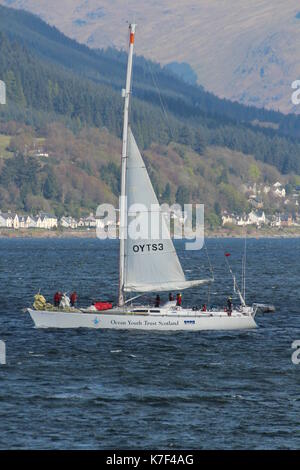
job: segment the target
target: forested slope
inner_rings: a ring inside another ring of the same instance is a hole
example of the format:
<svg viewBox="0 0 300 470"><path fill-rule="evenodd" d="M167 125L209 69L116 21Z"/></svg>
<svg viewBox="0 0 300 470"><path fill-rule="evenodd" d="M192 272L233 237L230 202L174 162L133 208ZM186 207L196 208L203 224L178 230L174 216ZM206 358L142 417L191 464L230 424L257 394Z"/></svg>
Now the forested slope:
<svg viewBox="0 0 300 470"><path fill-rule="evenodd" d="M47 208L60 213L95 209L98 203L116 200L118 184L120 141L122 126L123 104L120 91L125 79L126 54L115 50L93 51L69 39L31 14L0 7L0 77L7 84L7 105L0 107L1 134L11 142L1 153L10 159L0 161L0 209L12 207L25 211ZM240 193L239 186L250 178L249 169L256 159L261 179L270 182L282 175L300 174L300 142L293 126L298 124L297 118L285 116L279 113L251 108L217 98L198 87L188 85L159 66L141 58L136 58L131 115L131 124L140 147L144 150L148 167L157 190L163 199L194 200L207 202L211 214L218 215L223 207L217 206L219 197L224 201L224 208L241 211L247 207L245 199ZM47 161L33 157L37 139L41 139L50 156ZM87 135L97 136L93 146ZM205 172L210 175L205 184L202 179ZM186 155L192 155L192 164L187 160ZM213 155L213 148L217 148L217 155ZM224 162L216 163L216 156ZM288 176L282 181L289 181L292 176ZM228 151L232 158L229 163L228 157ZM161 162L166 165L161 171ZM100 136L106 136L103 143ZM289 135L283 135L284 129Z"/></svg>

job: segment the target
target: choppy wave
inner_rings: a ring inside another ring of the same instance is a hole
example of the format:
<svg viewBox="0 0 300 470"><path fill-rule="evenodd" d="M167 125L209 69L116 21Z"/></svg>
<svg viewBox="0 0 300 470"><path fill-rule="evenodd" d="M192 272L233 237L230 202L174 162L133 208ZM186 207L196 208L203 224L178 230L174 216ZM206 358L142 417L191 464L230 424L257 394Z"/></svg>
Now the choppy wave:
<svg viewBox="0 0 300 470"><path fill-rule="evenodd" d="M298 422L300 407L300 368L291 362L291 343L300 337L300 289L299 276L300 240L248 240L247 301L275 303L277 314L258 317L259 330L246 332L218 332L176 333L109 331L47 331L34 329L30 319L21 309L31 303L33 294L40 289L49 300L57 289L69 292L76 288L83 305L95 300L114 299L116 294L118 251L116 243L90 240L0 240L0 278L3 293L0 302L0 338L7 342L7 366L0 368L0 448L87 449L115 448L120 449L138 448L241 449L297 449L300 445ZM223 305L233 288L218 241L209 240L207 244L215 270L216 285L209 293L208 288L192 289L183 296L184 304L197 305L210 300L213 305ZM243 240L222 240L225 250L231 252L230 263L238 276L241 271ZM205 273L206 255L200 251L190 257L180 248L179 253L185 269Z"/></svg>

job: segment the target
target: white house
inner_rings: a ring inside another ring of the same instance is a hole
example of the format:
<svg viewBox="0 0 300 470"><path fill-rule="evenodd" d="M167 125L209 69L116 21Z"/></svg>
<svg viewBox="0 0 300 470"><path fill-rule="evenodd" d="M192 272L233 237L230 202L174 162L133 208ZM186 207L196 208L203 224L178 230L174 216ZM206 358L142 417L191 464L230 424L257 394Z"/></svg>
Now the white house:
<svg viewBox="0 0 300 470"><path fill-rule="evenodd" d="M57 228L58 224L58 220L57 217L51 214L45 213L41 213L39 216L41 222L40 223L40 228L50 230L54 228Z"/></svg>
<svg viewBox="0 0 300 470"><path fill-rule="evenodd" d="M38 228L43 228L43 226L42 221L40 216L39 215L35 217L34 216L35 227Z"/></svg>
<svg viewBox="0 0 300 470"><path fill-rule="evenodd" d="M26 222L27 228L35 228L37 227L37 223L34 217L30 215L28 217L27 215Z"/></svg>
<svg viewBox="0 0 300 470"><path fill-rule="evenodd" d="M271 227L279 227L277 228L281 227L281 223L282 224L280 215L276 215L272 217L271 223Z"/></svg>
<svg viewBox="0 0 300 470"><path fill-rule="evenodd" d="M78 222L77 226L83 228L81 227L85 227L85 225L84 218L80 218Z"/></svg>
<svg viewBox="0 0 300 470"><path fill-rule="evenodd" d="M60 219L60 225L64 228L72 229L76 229L78 227L78 223L74 218L70 217L65 217L65 216Z"/></svg>
<svg viewBox="0 0 300 470"><path fill-rule="evenodd" d="M251 225L255 224L256 225L261 225L266 223L265 211L260 211L254 212L256 211L251 211L248 217L248 223Z"/></svg>
<svg viewBox="0 0 300 470"><path fill-rule="evenodd" d="M9 213L0 213L0 227L5 228L11 228L16 230L19 229L20 224L19 223L19 218L17 214L8 212Z"/></svg>
<svg viewBox="0 0 300 470"><path fill-rule="evenodd" d="M286 192L285 188L283 188L281 183L280 182L276 182L273 186L273 194L277 196L282 198L286 196Z"/></svg>
<svg viewBox="0 0 300 470"><path fill-rule="evenodd" d="M285 188L276 188L273 192L277 197L284 198L286 196L286 192Z"/></svg>
<svg viewBox="0 0 300 470"><path fill-rule="evenodd" d="M19 216L19 227L23 229L27 229L28 228L27 221L27 217L25 216Z"/></svg>
<svg viewBox="0 0 300 470"><path fill-rule="evenodd" d="M11 228L12 226L12 220L9 214L1 213L0 211L0 227L3 228Z"/></svg>
<svg viewBox="0 0 300 470"><path fill-rule="evenodd" d="M12 214L13 222L13 228L15 229L19 229L20 225L19 220L19 218L17 214Z"/></svg>
<svg viewBox="0 0 300 470"><path fill-rule="evenodd" d="M49 154L45 152L41 151L38 151L32 156L36 157L40 157L49 158Z"/></svg>
<svg viewBox="0 0 300 470"><path fill-rule="evenodd" d="M222 216L222 224L223 226L227 224L236 224L236 219L234 215L226 212L224 212Z"/></svg>
<svg viewBox="0 0 300 470"><path fill-rule="evenodd" d="M266 223L266 217L264 211L260 211L254 212L256 211L251 211L248 216L245 216L238 219L237 224L237 225L242 226L251 225L255 225L259 226Z"/></svg>
<svg viewBox="0 0 300 470"><path fill-rule="evenodd" d="M244 216L238 216L236 220L236 224L239 226L244 226L248 225L248 218L245 214Z"/></svg>
<svg viewBox="0 0 300 470"><path fill-rule="evenodd" d="M89 216L83 219L84 227L92 228L96 228L97 224L96 218L94 217L92 213Z"/></svg>

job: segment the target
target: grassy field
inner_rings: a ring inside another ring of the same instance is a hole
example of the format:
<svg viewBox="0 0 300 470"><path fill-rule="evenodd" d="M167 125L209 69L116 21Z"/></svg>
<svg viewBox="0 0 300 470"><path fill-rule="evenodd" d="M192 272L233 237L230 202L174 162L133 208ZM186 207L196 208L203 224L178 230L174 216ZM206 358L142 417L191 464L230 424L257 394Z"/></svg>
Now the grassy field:
<svg viewBox="0 0 300 470"><path fill-rule="evenodd" d="M11 158L14 154L8 150L7 149L9 145L12 136L8 135L0 134L0 158ZM45 142L45 138L37 138L36 137L35 142L36 147L43 147L43 146ZM30 155L30 152L27 153Z"/></svg>
<svg viewBox="0 0 300 470"><path fill-rule="evenodd" d="M10 142L11 136L4 135L0 134L0 158L9 158L13 156L13 153L8 151L7 148Z"/></svg>

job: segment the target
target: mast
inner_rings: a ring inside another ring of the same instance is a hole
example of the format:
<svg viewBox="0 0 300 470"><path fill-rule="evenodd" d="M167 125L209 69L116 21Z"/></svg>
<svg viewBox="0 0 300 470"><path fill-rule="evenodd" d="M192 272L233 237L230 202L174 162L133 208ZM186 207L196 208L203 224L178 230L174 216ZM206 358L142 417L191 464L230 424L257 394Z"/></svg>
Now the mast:
<svg viewBox="0 0 300 470"><path fill-rule="evenodd" d="M247 231L245 234L245 245L244 249L243 266L243 297L246 303L246 272L247 254Z"/></svg>
<svg viewBox="0 0 300 470"><path fill-rule="evenodd" d="M124 99L124 114L123 137L121 165L121 185L120 208L120 226L119 230L120 244L119 275L119 292L118 305L123 306L125 302L123 288L124 284L125 264L125 238L127 238L127 225L126 180L127 155L128 139L129 111L130 98L133 56L135 34L136 24L130 24L129 27L130 34L126 84L126 88L122 90L122 96Z"/></svg>

